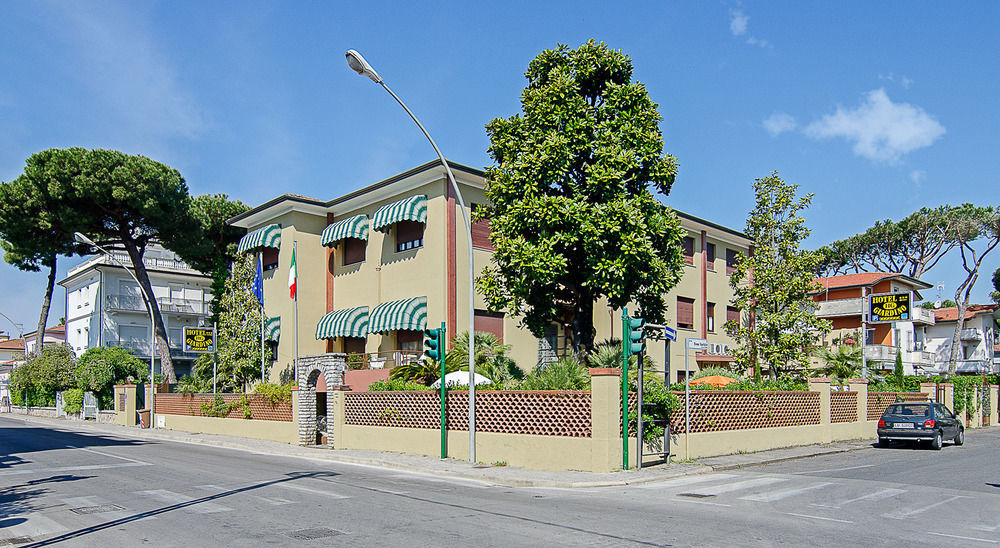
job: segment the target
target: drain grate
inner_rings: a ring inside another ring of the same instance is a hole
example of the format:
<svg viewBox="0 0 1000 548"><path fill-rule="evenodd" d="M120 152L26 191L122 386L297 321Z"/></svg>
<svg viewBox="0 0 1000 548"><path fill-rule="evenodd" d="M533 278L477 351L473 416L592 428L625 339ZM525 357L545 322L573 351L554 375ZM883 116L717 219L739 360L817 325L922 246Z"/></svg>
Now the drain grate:
<svg viewBox="0 0 1000 548"><path fill-rule="evenodd" d="M286 533L287 536L299 540L312 540L331 537L346 534L342 531L326 528L310 528Z"/></svg>
<svg viewBox="0 0 1000 548"><path fill-rule="evenodd" d="M692 493L681 493L676 496L690 497L693 498L704 498L712 497L716 496L712 494Z"/></svg>
<svg viewBox="0 0 1000 548"><path fill-rule="evenodd" d="M33 537L22 536L24 537L15 537L3 539L0 539L0 546L12 546L18 544L24 544L28 543L33 542Z"/></svg>
<svg viewBox="0 0 1000 548"><path fill-rule="evenodd" d="M124 511L126 508L113 504L107 504L103 505L81 507L69 509L72 512L83 515L93 514L116 511Z"/></svg>

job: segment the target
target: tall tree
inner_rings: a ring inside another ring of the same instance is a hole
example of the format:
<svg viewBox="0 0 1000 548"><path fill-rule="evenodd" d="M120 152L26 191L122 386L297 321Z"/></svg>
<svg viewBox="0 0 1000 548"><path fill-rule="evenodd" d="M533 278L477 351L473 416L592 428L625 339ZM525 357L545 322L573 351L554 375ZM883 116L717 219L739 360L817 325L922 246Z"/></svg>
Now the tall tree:
<svg viewBox="0 0 1000 548"><path fill-rule="evenodd" d="M185 247L182 256L192 267L213 277L212 290L214 296L220 296L225 288L225 283L229 276L230 265L237 259L237 245L245 230L227 223L228 219L247 211L250 207L238 200L229 200L227 194L205 195L192 198L192 213L200 223L202 238L196 243ZM217 298L212 301L212 321L217 321L221 306L221 300Z"/></svg>
<svg viewBox="0 0 1000 548"><path fill-rule="evenodd" d="M960 338L971 293L977 280L983 259L1000 243L1000 212L993 208L965 204L955 208L959 219L953 227L953 237L958 243L963 269L967 275L955 292L955 300L958 305L958 315L953 335L949 365L949 374L954 375L962 352Z"/></svg>
<svg viewBox="0 0 1000 548"><path fill-rule="evenodd" d="M191 254L188 246L199 241L201 225L191 214L191 201L185 181L178 171L144 156L125 154L117 151L98 149L69 148L63 152L73 156L78 172L74 177L50 186L51 197L81 216L80 231L102 246L124 250L128 255L142 291L152 297L152 287L143 260L147 246L155 241L177 252L187 260ZM162 372L170 382L176 382L167 335L156 299L149 298Z"/></svg>
<svg viewBox="0 0 1000 548"><path fill-rule="evenodd" d="M224 391L242 391L255 380L261 378L261 309L251 288L255 274L256 259L252 253L237 258L233 265L232 275L225 283L225 289L217 299L221 306L219 321L218 380Z"/></svg>
<svg viewBox="0 0 1000 548"><path fill-rule="evenodd" d="M878 221L866 231L832 243L817 250L824 256L817 271L821 274L836 274L875 271L902 273L918 278L935 266L946 254L958 245L954 228L962 219L962 208L944 205L934 208L922 208L898 222L889 219Z"/></svg>
<svg viewBox="0 0 1000 548"><path fill-rule="evenodd" d="M574 351L581 355L594 347L593 303L603 296L615 309L634 301L648 321L662 321L665 310L663 295L679 281L681 265L680 242L684 234L675 213L656 200L650 189L667 196L676 176L677 165L673 157L664 153L657 105L651 101L643 84L631 81L633 65L629 57L592 40L575 50L563 45L541 52L530 64L525 75L528 81L521 98L522 112L510 118L495 118L486 127L491 142L489 153L495 164L487 169L487 196L492 205L477 212L477 219L490 218L494 266L485 269L476 284L492 308L520 315L534 335L540 337L551 322L572 326Z"/></svg>
<svg viewBox="0 0 1000 548"><path fill-rule="evenodd" d="M996 303L1000 303L1000 268L997 268L994 272L992 277L992 281L994 290L991 294L991 297Z"/></svg>
<svg viewBox="0 0 1000 548"><path fill-rule="evenodd" d="M821 258L818 253L802 249L800 244L810 233L800 212L810 205L812 194L796 198L797 185L786 184L774 171L769 177L757 179L754 184L756 203L748 218L745 232L755 244L753 253L739 261L730 281L734 294L733 303L746 314L750 321L726 323L727 330L738 342L734 355L736 362L746 370L753 370L755 377L760 377L761 362L767 364L771 379L776 379L779 372L790 367L806 367L809 361L807 349L817 341L820 335L830 330L830 323L814 315L816 306L809 294L819 289L813 275Z"/></svg>
<svg viewBox="0 0 1000 548"><path fill-rule="evenodd" d="M76 156L56 148L34 154L27 159L23 173L11 182L0 183L0 245L4 252L4 260L20 270L37 272L44 268L48 270L47 279L37 326L38 353L44 344L44 333L48 318L55 281L57 256L86 252L86 248L76 243L73 238L73 232L81 226L81 217L65 203L52 197L52 189L68 184L77 173Z"/></svg>

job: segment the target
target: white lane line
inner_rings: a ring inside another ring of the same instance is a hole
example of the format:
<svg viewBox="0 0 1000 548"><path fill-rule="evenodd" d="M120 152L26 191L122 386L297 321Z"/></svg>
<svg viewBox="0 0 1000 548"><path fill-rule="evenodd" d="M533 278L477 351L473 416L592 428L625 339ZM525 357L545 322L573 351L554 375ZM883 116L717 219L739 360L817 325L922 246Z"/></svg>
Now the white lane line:
<svg viewBox="0 0 1000 548"><path fill-rule="evenodd" d="M933 532L928 532L927 534L939 536L964 540L968 540L989 543L995 544L1000 543L1000 541L990 539L986 539L973 537L963 536L948 534Z"/></svg>
<svg viewBox="0 0 1000 548"><path fill-rule="evenodd" d="M802 475L829 472L842 471L859 469L877 466L879 465L863 465L847 467L816 470L800 472L793 473L793 475Z"/></svg>
<svg viewBox="0 0 1000 548"><path fill-rule="evenodd" d="M734 474L723 474L709 474L686 476L664 481L645 484L634 486L634 489L666 489L677 486L682 486L719 480L730 479L737 476Z"/></svg>
<svg viewBox="0 0 1000 548"><path fill-rule="evenodd" d="M968 498L968 497L956 495L939 501L933 504L924 507L882 514L883 517L894 519L906 519L934 508L961 498Z"/></svg>
<svg viewBox="0 0 1000 548"><path fill-rule="evenodd" d="M57 472L70 472L107 469L127 467L150 466L150 463L145 463L135 462L133 463L87 465L24 469L0 471L0 476L43 474Z"/></svg>
<svg viewBox="0 0 1000 548"><path fill-rule="evenodd" d="M784 513L787 515L805 518L827 521L850 524L855 523L852 521L826 517L809 515L794 513Z"/></svg>
<svg viewBox="0 0 1000 548"><path fill-rule="evenodd" d="M691 492L700 495L715 495L745 489L777 483L788 481L788 478L768 477L760 477L737 482L701 488Z"/></svg>
<svg viewBox="0 0 1000 548"><path fill-rule="evenodd" d="M408 471L405 473L395 474L390 477L397 479L412 479L416 477L431 482L453 484L462 484L468 487L481 488L486 488L493 487L495 484L480 480L454 477L444 478L427 473L421 472L412 472Z"/></svg>
<svg viewBox="0 0 1000 548"><path fill-rule="evenodd" d="M900 495L907 492L906 490L892 488L888 488L882 490L867 494L860 497L845 500L829 504L812 503L811 506L823 507L835 509L838 509L851 503L865 501L876 501Z"/></svg>
<svg viewBox="0 0 1000 548"><path fill-rule="evenodd" d="M697 500L682 498L678 498L674 501L695 504L715 506L722 507L731 507L730 504L719 503Z"/></svg>
<svg viewBox="0 0 1000 548"><path fill-rule="evenodd" d="M346 499L351 497L342 495L330 491L326 491L287 483L273 484L273 486L291 489L325 496L337 499Z"/></svg>
<svg viewBox="0 0 1000 548"><path fill-rule="evenodd" d="M167 490L149 490L137 492L138 494L151 496L169 503L177 504L188 503L198 499L189 496ZM207 501L202 502L198 502L184 508L186 510L201 514L215 513L232 511L232 509L223 505Z"/></svg>
<svg viewBox="0 0 1000 548"><path fill-rule="evenodd" d="M294 504L297 502L286 499L278 497L271 498L257 495L251 495L255 498L265 503L273 506L277 506L290 504Z"/></svg>
<svg viewBox="0 0 1000 548"><path fill-rule="evenodd" d="M833 484L830 482L821 482L801 487L767 492L749 495L740 498L746 500L762 502L772 502L813 490L819 489Z"/></svg>
<svg viewBox="0 0 1000 548"><path fill-rule="evenodd" d="M76 446L69 445L66 447L72 448L91 453L107 457L123 460L134 463L145 465L151 464L145 462L112 454L94 450L85 448L76 447Z"/></svg>

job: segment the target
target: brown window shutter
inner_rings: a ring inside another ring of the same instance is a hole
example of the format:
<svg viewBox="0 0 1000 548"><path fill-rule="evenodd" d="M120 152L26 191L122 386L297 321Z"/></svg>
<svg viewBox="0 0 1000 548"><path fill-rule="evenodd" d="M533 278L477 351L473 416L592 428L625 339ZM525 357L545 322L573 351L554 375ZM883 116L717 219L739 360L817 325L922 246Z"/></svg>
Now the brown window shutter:
<svg viewBox="0 0 1000 548"><path fill-rule="evenodd" d="M423 246L423 239L425 224L413 221L401 221L396 224L395 230L396 232L396 251L399 252Z"/></svg>
<svg viewBox="0 0 1000 548"><path fill-rule="evenodd" d="M716 257L716 248L715 244L711 243L706 243L706 257L707 269L714 270L714 265Z"/></svg>
<svg viewBox="0 0 1000 548"><path fill-rule="evenodd" d="M278 262L279 250L265 246L262 250L262 269L267 270L277 268Z"/></svg>
<svg viewBox="0 0 1000 548"><path fill-rule="evenodd" d="M694 257L694 239L691 237L684 237L682 244L682 250L684 258L684 262L693 266L694 262L693 255Z"/></svg>
<svg viewBox="0 0 1000 548"><path fill-rule="evenodd" d="M740 313L739 309L731 306L727 306L727 312L726 310L727 318L727 322L735 322L736 325L739 326L740 320Z"/></svg>
<svg viewBox="0 0 1000 548"><path fill-rule="evenodd" d="M692 329L694 326L694 299L691 299L683 297L677 297L677 308L676 312L677 316L677 326L680 328Z"/></svg>
<svg viewBox="0 0 1000 548"><path fill-rule="evenodd" d="M736 269L738 261L738 253L731 249L726 249L726 271L727 275L731 275Z"/></svg>
<svg viewBox="0 0 1000 548"><path fill-rule="evenodd" d="M473 247L495 251L495 249L490 240L491 229L490 231L489 219L483 219L473 223L471 229Z"/></svg>
<svg viewBox="0 0 1000 548"><path fill-rule="evenodd" d="M346 238L340 243L343 247L343 265L349 265L365 261L366 256L366 241L354 238Z"/></svg>
<svg viewBox="0 0 1000 548"><path fill-rule="evenodd" d="M482 310L475 310L474 329L478 332L484 332L494 334L502 344L503 341L503 326L504 314Z"/></svg>

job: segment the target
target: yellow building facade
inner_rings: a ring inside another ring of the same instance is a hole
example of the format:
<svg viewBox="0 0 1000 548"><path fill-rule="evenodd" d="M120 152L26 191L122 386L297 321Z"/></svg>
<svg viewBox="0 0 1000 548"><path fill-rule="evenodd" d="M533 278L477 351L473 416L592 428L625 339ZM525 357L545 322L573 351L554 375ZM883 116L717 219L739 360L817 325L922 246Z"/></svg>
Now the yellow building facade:
<svg viewBox="0 0 1000 548"><path fill-rule="evenodd" d="M446 325L449 338L468 329L468 248L462 212L451 191L442 164L436 160L327 202L287 193L230 220L233 225L248 229L239 251L258 254L263 262L265 315L270 319L265 330L276 352L270 376L274 382L293 367L295 355L295 302L289 297L288 274L292 252L295 247L298 300L298 355L343 352L364 368L388 368L419 356L422 350L422 329ZM747 253L751 242L738 231L678 212L687 234L683 280L666 296L668 325L677 328L679 341L671 344L672 381L683 368L683 338L707 338L712 346L709 352L690 363L728 362L727 350L733 341L723 332L732 295L728 273L737 255ZM510 356L525 370L568 351L567 339L555 325L541 341L519 325L518 318L489 310L480 296L475 296L475 330L493 332L511 347ZM450 162L467 206L474 208L486 202L484 172ZM621 313L600 302L593 307L597 340L621 336ZM473 225L474 268L477 275L490 262L492 254L486 222ZM664 364L664 343L650 340L649 353L658 364Z"/></svg>

